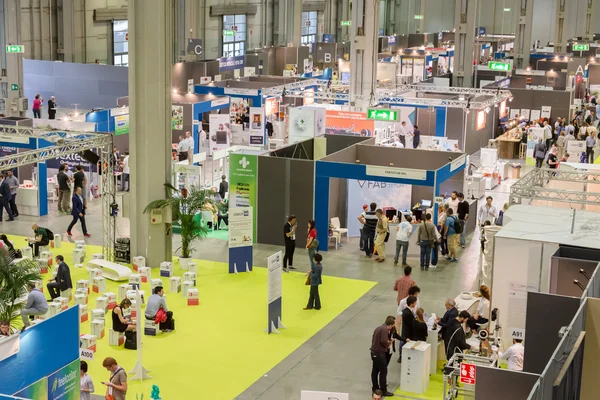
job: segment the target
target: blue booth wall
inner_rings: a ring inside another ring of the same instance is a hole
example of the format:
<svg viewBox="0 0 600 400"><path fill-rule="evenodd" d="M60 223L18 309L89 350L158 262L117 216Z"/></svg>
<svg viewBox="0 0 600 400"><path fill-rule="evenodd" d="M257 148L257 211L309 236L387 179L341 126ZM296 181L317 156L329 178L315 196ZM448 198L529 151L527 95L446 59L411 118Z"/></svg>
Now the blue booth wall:
<svg viewBox="0 0 600 400"><path fill-rule="evenodd" d="M0 393L13 394L49 375L79 358L79 311L78 306L74 306L59 314L29 328L20 335L20 351L15 355L0 362Z"/></svg>

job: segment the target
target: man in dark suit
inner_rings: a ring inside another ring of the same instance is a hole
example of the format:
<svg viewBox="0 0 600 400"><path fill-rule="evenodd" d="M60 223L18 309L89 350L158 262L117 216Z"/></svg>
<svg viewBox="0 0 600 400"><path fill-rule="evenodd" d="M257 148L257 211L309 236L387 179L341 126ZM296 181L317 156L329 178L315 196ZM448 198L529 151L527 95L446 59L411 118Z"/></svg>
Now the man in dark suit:
<svg viewBox="0 0 600 400"><path fill-rule="evenodd" d="M55 119L56 113L56 107L55 98L53 95L48 101L48 109L49 119Z"/></svg>
<svg viewBox="0 0 600 400"><path fill-rule="evenodd" d="M443 336L447 328L451 323L458 315L458 311L455 306L455 301L452 299L447 299L445 303L446 311L444 315L440 320L439 316L436 320L436 322L440 327L440 334Z"/></svg>
<svg viewBox="0 0 600 400"><path fill-rule="evenodd" d="M445 334L443 336L446 349L446 359L448 360L457 352L463 352L472 348L466 341L466 336L462 324L470 318L470 315L467 311L463 310L458 315L446 328Z"/></svg>
<svg viewBox="0 0 600 400"><path fill-rule="evenodd" d="M81 223L82 229L85 237L89 237L92 236L88 234L87 231L85 219L85 211L84 202L82 196L82 187L76 187L75 192L72 198L72 209L71 214L73 217L73 219L69 226L67 230L67 235L72 236L71 230L78 220L82 222Z"/></svg>
<svg viewBox="0 0 600 400"><path fill-rule="evenodd" d="M408 296L407 301L407 306L402 312L402 332L401 336L408 339L411 339L413 335L414 323L415 318L414 313L417 300L417 296Z"/></svg>
<svg viewBox="0 0 600 400"><path fill-rule="evenodd" d="M2 176L3 180L0 184L0 222L3 218L3 210L5 209L7 212L9 217L8 221L14 221L14 217L11 209L9 205L12 197L9 183L7 179L7 174L3 172Z"/></svg>
<svg viewBox="0 0 600 400"><path fill-rule="evenodd" d="M61 255L57 255L55 260L58 265L58 269L56 277L47 284L48 291L52 300L60 296L60 291L65 291L72 288L72 280L70 274L70 270L68 266L64 261L64 257Z"/></svg>

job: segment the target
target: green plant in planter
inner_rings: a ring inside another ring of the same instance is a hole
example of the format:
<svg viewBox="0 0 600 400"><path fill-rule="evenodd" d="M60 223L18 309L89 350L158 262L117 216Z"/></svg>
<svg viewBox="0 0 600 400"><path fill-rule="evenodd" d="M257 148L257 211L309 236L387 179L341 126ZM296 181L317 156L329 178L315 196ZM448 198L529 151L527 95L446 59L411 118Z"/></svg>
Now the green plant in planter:
<svg viewBox="0 0 600 400"><path fill-rule="evenodd" d="M181 231L181 236L182 246L175 251L181 250L181 258L190 258L193 250L193 246L194 242L201 239L207 235L208 229L194 218L202 209L206 202L217 209L219 207L216 201L214 192L207 190L202 190L193 188L189 191L185 188L180 191L169 183L164 184L167 193L165 199L156 200L147 205L144 211L146 213L153 209L162 209L166 207L171 207L173 221L178 221Z"/></svg>
<svg viewBox="0 0 600 400"><path fill-rule="evenodd" d="M42 280L37 263L31 260L23 260L18 263L12 263L12 259L4 252L0 250L0 320L5 320L9 321L13 330L16 330L16 325L20 325L20 311L25 306L26 302L17 303L17 300L28 293L27 284L32 281Z"/></svg>

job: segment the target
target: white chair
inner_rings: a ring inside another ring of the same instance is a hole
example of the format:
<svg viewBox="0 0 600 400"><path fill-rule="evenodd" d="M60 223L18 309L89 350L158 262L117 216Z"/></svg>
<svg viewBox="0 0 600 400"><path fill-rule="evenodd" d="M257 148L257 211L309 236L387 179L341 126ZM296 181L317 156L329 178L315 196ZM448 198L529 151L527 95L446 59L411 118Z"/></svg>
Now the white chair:
<svg viewBox="0 0 600 400"><path fill-rule="evenodd" d="M334 231L339 233L340 235L340 242L341 240L341 235L346 235L346 237L348 242L348 229L346 228L341 228L340 223L340 221L338 217L333 217L335 218L331 218L331 224L333 225L333 229Z"/></svg>
<svg viewBox="0 0 600 400"><path fill-rule="evenodd" d="M214 221L213 216L213 212L209 210L202 210L201 213L201 220L206 224L209 222L213 223L212 224L212 230L214 231L216 227L216 223Z"/></svg>
<svg viewBox="0 0 600 400"><path fill-rule="evenodd" d="M335 248L336 250L340 247L338 246L339 242L339 236L335 235L329 236L328 237L328 244L329 246L329 241L333 240L334 242Z"/></svg>

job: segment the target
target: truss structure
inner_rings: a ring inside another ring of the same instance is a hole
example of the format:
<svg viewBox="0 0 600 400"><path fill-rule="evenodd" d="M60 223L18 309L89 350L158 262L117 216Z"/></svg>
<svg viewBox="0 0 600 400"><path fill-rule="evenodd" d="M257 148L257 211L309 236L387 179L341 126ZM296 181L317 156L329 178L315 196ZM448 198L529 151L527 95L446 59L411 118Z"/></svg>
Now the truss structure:
<svg viewBox="0 0 600 400"><path fill-rule="evenodd" d="M47 160L87 150L95 149L101 153L101 166L110 165L110 159L113 147L113 134L54 130L46 130L28 127L0 125L0 141L30 140L29 139L43 140L47 143L38 143L39 148L18 153L0 158L0 171L26 165L43 162ZM105 172L103 168L99 170L101 184L100 193L102 197L102 213L103 249L104 259L114 261L114 242L115 238L114 219L111 214L111 206L115 201L115 184L111 166L107 169L112 173L100 173Z"/></svg>
<svg viewBox="0 0 600 400"><path fill-rule="evenodd" d="M371 106L395 104L404 104L480 110L488 109L497 105L506 100L512 100L512 94L509 90L497 89L479 89L448 87L418 84L403 84L394 86L385 83L380 85L374 96L357 96L353 101L367 103ZM263 89L262 94L266 97L280 97L285 93L285 97L298 98L312 98L316 101L351 103L350 93L350 85L335 83L326 80L314 79L308 79L287 84ZM440 94L445 98L432 98L418 97L418 93ZM315 88L314 92L305 92L306 87ZM454 96L448 99L448 95Z"/></svg>
<svg viewBox="0 0 600 400"><path fill-rule="evenodd" d="M550 181L566 181L586 183L587 182L600 182L600 173L577 171L565 171L543 168L545 169L535 169L527 174L511 187L510 192L510 204L521 204L523 200L534 200L555 201L582 204L600 205L600 193L549 188L548 185Z"/></svg>

